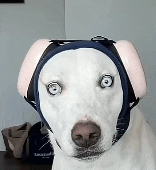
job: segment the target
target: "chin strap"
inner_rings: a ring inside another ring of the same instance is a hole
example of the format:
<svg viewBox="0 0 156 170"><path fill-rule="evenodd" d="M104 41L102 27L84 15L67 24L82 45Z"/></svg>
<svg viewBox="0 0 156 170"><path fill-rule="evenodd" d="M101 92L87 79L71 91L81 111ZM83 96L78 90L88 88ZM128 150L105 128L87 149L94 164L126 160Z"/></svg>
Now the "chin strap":
<svg viewBox="0 0 156 170"><path fill-rule="evenodd" d="M138 104L140 100L139 96L134 102L130 108L130 110Z"/></svg>
<svg viewBox="0 0 156 170"><path fill-rule="evenodd" d="M117 132L114 136L112 141L112 145L114 145L124 134L128 128L130 119L130 113L131 109L135 107L139 102L140 101L139 97L133 102L132 106L129 107L129 112L128 110L129 114L127 114L127 116L123 118L118 119L117 126L116 125L117 131Z"/></svg>
<svg viewBox="0 0 156 170"><path fill-rule="evenodd" d="M24 96L24 100L25 99L37 112L36 103L31 101L27 98Z"/></svg>
<svg viewBox="0 0 156 170"><path fill-rule="evenodd" d="M37 111L36 103L31 101L27 98L24 96L24 99ZM60 149L61 149L61 147L56 139L55 140L56 142ZM47 127L52 133L53 133L52 129Z"/></svg>

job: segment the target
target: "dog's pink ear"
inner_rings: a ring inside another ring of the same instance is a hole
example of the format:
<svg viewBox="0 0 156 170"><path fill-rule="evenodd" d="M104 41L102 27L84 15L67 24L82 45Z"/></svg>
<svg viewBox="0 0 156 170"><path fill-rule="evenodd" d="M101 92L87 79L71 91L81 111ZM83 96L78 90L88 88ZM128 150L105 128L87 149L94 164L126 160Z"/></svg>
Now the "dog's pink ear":
<svg viewBox="0 0 156 170"><path fill-rule="evenodd" d="M43 53L47 47L51 44L50 40L46 39L40 39L34 43L29 50L24 60L19 74L17 86L19 92L21 96L26 97L27 97L27 92L29 85L30 82L36 67Z"/></svg>
<svg viewBox="0 0 156 170"><path fill-rule="evenodd" d="M131 83L134 90L135 96L141 98L143 98L145 95L147 90L145 77L142 65L140 59L136 50L134 46L133 46L131 42L125 40L121 40L114 44L119 54L124 65L128 75Z"/></svg>

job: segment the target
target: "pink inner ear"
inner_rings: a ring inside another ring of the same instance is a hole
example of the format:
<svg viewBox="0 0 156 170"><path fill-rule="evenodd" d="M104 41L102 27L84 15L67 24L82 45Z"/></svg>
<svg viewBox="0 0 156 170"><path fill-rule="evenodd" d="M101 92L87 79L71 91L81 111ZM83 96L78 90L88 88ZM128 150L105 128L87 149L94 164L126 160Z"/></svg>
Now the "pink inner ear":
<svg viewBox="0 0 156 170"><path fill-rule="evenodd" d="M146 82L144 73L142 65L140 59L136 50L134 46L129 42L125 40L119 40L115 45L116 48L121 58L126 70L133 87L136 97L143 98L146 93L147 89L146 88Z"/></svg>
<svg viewBox="0 0 156 170"><path fill-rule="evenodd" d="M27 97L27 92L29 84L33 74L38 62L44 51L49 45L50 43L48 39L41 39L37 41L31 46L31 47L28 52L24 60L19 74L17 86L19 92L21 96L23 96Z"/></svg>

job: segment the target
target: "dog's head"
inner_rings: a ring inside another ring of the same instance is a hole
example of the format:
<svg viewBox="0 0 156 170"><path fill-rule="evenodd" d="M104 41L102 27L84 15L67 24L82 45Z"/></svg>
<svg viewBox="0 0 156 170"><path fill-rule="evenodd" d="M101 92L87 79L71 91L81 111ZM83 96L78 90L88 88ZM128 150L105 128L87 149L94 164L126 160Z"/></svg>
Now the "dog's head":
<svg viewBox="0 0 156 170"><path fill-rule="evenodd" d="M116 51L112 52L110 47L102 45L98 42L82 41L80 42L75 42L60 46L50 51L47 47L46 51L43 54L34 74L33 79L34 95L37 109L40 114L42 119L47 123L48 127L52 130L57 141L62 150L69 156L75 157L82 160L91 159L99 156L110 148L114 142L118 140L117 136L121 137L128 128L130 113L130 103L135 101L136 97L142 97L145 93L146 89L146 85L141 65L139 59L131 62L135 63L138 60L137 67L141 67L138 69L130 69L131 64L127 62L125 58L119 57ZM141 92L139 87L135 88L130 84L129 78L133 84L134 78L133 73L141 75L141 86L144 86ZM116 45L117 50L120 46L121 48L122 41ZM123 50L118 50L119 54L124 53ZM128 65L125 70L124 64ZM127 75L126 70L128 70L129 75ZM126 124L124 126L120 124Z"/></svg>

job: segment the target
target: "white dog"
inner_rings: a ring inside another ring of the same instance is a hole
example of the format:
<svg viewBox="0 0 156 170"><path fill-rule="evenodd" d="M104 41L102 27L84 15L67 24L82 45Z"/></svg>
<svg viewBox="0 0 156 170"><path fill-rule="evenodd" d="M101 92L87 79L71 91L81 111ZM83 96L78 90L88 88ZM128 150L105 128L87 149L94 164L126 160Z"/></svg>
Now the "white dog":
<svg viewBox="0 0 156 170"><path fill-rule="evenodd" d="M40 103L40 108L45 119L48 123L53 132L52 134L49 130L50 139L53 146L55 155L53 163L52 170L133 170L156 170L156 139L151 129L140 110L136 107L131 110L129 127L122 137L112 145L117 129L116 129L118 117L123 105L123 91L119 72L113 61L105 54L95 49L91 49L79 48L81 49L63 51L55 55L44 65L39 75L38 84L38 88Z"/></svg>

